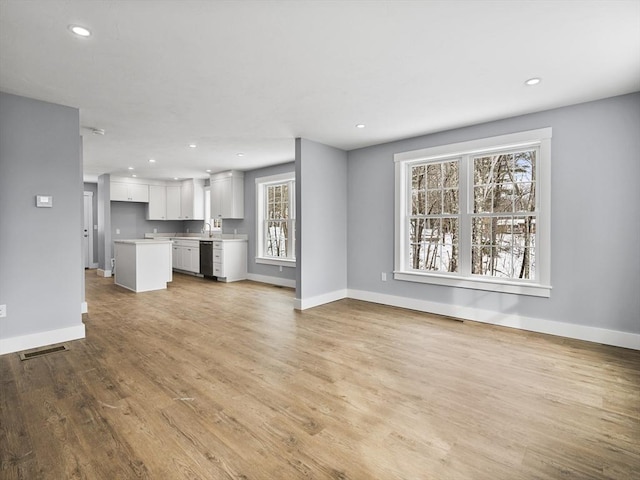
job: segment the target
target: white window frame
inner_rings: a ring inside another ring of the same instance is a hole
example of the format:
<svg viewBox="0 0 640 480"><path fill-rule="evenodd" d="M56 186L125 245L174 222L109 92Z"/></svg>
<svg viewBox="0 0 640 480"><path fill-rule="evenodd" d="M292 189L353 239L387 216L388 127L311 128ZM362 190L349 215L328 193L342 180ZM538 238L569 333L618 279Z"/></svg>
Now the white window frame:
<svg viewBox="0 0 640 480"><path fill-rule="evenodd" d="M261 264L273 265L285 267L296 267L295 250L295 220L296 216L295 195L295 171L290 173L278 174L265 177L260 177L255 179L256 189L256 253L255 262ZM289 206L291 227L289 231L290 238L288 239L290 256L285 258L268 256L264 254L265 248L265 234L264 227L265 223L266 205L265 197L266 193L266 186L289 183Z"/></svg>
<svg viewBox="0 0 640 480"><path fill-rule="evenodd" d="M394 155L395 169L395 242L394 279L399 280L540 297L550 297L551 288L550 277L550 172L552 128L540 129L399 153ZM469 198L472 180L471 158L479 153L518 149L536 146L539 152L536 167L536 199L538 211L536 230L536 279L532 280L509 279L471 275L471 215L473 198ZM416 271L409 268L409 227L411 184L411 165L442 160L460 159L459 184L459 199L460 223L459 242L460 250L459 272L454 273L444 272Z"/></svg>

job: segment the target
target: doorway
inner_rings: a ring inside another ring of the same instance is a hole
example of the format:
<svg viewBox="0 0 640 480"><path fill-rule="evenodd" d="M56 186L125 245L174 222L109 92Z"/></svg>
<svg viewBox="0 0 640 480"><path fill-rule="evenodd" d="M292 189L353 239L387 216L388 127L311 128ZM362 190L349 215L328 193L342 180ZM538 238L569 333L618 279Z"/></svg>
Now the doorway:
<svg viewBox="0 0 640 480"><path fill-rule="evenodd" d="M93 192L84 191L83 201L84 199L83 208L84 213L83 216L83 246L84 268L95 268L93 250Z"/></svg>

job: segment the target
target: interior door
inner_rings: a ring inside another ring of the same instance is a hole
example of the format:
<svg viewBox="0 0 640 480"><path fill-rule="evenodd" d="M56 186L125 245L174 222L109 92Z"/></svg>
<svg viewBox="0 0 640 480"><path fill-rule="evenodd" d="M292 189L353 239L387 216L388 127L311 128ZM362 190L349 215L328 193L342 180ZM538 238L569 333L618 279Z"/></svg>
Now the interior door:
<svg viewBox="0 0 640 480"><path fill-rule="evenodd" d="M83 238L84 268L91 268L93 263L93 192L84 192L84 197L83 209L84 213L83 218Z"/></svg>

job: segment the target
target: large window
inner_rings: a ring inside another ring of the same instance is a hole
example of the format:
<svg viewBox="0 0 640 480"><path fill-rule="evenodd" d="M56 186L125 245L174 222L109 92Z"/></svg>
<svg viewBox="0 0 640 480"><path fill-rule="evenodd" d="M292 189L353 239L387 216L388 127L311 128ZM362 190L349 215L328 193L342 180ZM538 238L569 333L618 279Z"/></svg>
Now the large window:
<svg viewBox="0 0 640 480"><path fill-rule="evenodd" d="M257 218L257 242L256 262L286 266L295 266L295 184L294 173L256 178Z"/></svg>
<svg viewBox="0 0 640 480"><path fill-rule="evenodd" d="M550 296L549 253L549 177L551 128L396 154L396 236L395 279L540 296Z"/></svg>

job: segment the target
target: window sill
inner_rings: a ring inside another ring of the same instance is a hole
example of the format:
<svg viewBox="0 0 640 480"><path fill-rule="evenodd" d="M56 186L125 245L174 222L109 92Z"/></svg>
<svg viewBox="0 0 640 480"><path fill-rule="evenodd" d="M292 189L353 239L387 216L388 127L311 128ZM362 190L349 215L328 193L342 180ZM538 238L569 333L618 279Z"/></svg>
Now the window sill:
<svg viewBox="0 0 640 480"><path fill-rule="evenodd" d="M404 272L395 271L393 279L397 280L431 284L496 292L549 298L551 293L552 286L532 283L525 284L521 283L491 279L464 278L430 273Z"/></svg>
<svg viewBox="0 0 640 480"><path fill-rule="evenodd" d="M263 264L270 265L287 267L294 268L296 267L296 263L295 259L282 259L270 257L255 257L255 262L259 264Z"/></svg>

